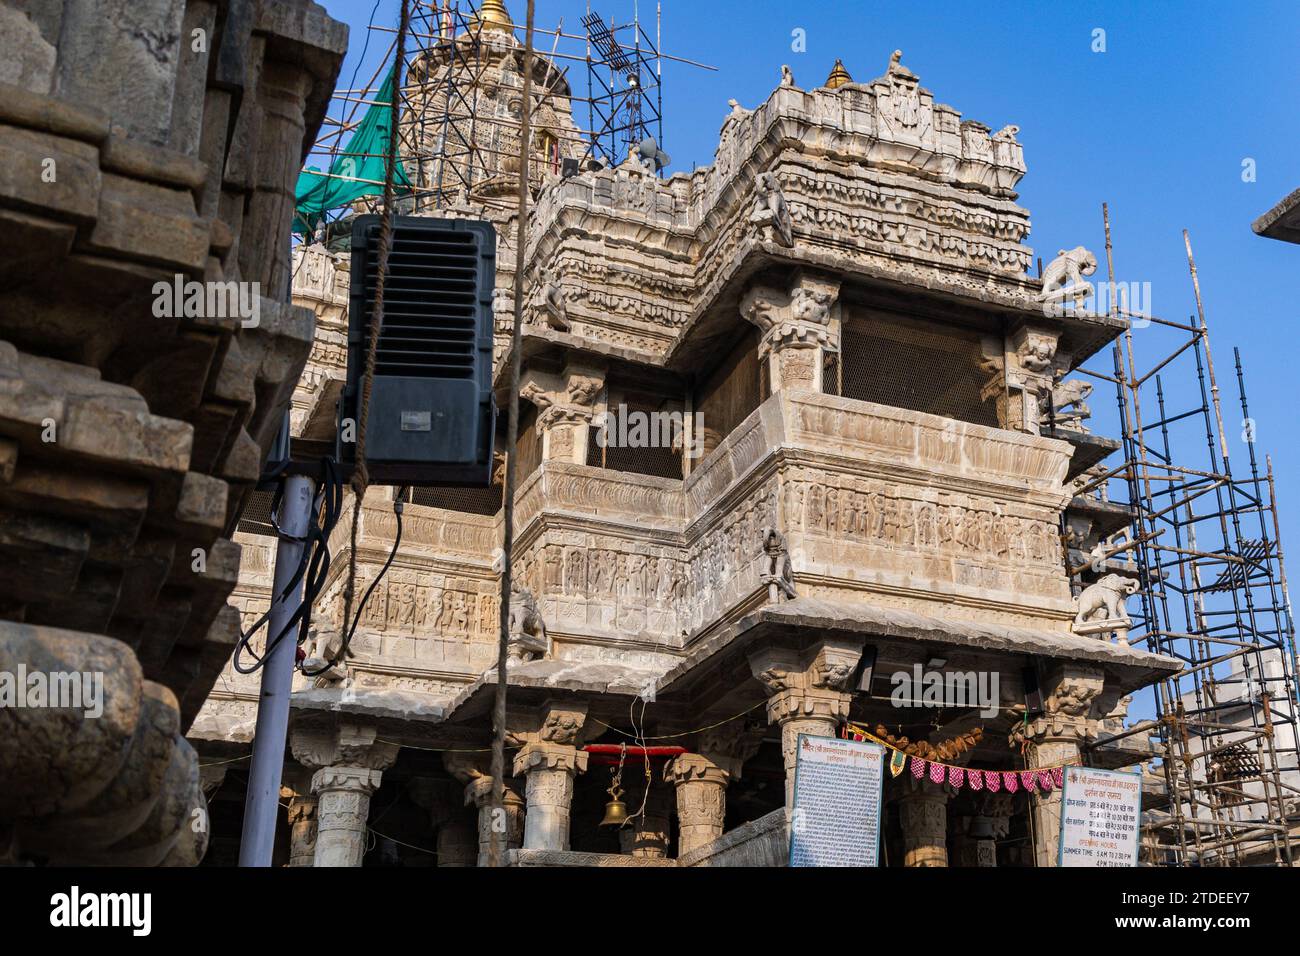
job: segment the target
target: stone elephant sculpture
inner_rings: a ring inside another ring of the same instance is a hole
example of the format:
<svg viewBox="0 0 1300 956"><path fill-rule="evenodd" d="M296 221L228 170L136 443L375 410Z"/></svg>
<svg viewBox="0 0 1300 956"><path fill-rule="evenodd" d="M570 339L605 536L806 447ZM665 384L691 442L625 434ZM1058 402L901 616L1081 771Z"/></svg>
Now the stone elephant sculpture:
<svg viewBox="0 0 1300 956"><path fill-rule="evenodd" d="M1140 589L1139 581L1113 573L1104 576L1096 582L1084 589L1079 596L1075 622L1076 626L1086 624L1091 620L1120 621L1129 622L1123 600ZM1103 616L1098 617L1098 612L1103 612Z"/></svg>

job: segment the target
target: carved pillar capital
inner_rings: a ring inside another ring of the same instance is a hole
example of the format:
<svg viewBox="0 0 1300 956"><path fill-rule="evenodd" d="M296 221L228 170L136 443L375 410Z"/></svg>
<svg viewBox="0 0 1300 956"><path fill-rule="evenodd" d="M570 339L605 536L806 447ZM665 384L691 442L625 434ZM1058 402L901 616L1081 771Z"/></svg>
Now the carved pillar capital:
<svg viewBox="0 0 1300 956"><path fill-rule="evenodd" d="M315 773L312 779L312 791L318 795L339 791L360 794L368 798L380 785L383 772L369 768L339 765L323 768Z"/></svg>
<svg viewBox="0 0 1300 956"><path fill-rule="evenodd" d="M335 728L294 728L290 735L290 746L295 757L304 767L314 770L337 765L360 767L381 771L392 765L400 749L398 745L379 740L377 730L370 726L345 723Z"/></svg>
<svg viewBox="0 0 1300 956"><path fill-rule="evenodd" d="M725 824L725 790L731 776L728 771L701 754L681 754L665 765L665 779L675 787L679 828L678 849L679 856L712 842L722 835Z"/></svg>
<svg viewBox="0 0 1300 956"><path fill-rule="evenodd" d="M732 779L740 779L744 763L758 752L762 742L763 729L749 726L743 721L735 720L703 732L699 736L698 753L726 771Z"/></svg>
<svg viewBox="0 0 1300 956"><path fill-rule="evenodd" d="M570 363L559 373L528 369L521 380L520 395L538 408L535 428L543 443L542 456L544 460L555 460L585 464L588 450L588 428L595 412L596 399L604 387L605 369L586 364Z"/></svg>
<svg viewBox="0 0 1300 956"><path fill-rule="evenodd" d="M740 308L742 315L761 330L759 359L773 359L770 370L772 391L785 387L821 390L823 365L822 350L837 351L839 339L837 303L840 285L837 280L799 273L789 290L763 285L753 285L742 298Z"/></svg>
<svg viewBox="0 0 1300 956"><path fill-rule="evenodd" d="M515 756L513 764L513 773L518 776L538 770L546 770L561 771L572 775L586 771L588 763L588 754L568 744L556 744L542 741L527 743Z"/></svg>
<svg viewBox="0 0 1300 956"><path fill-rule="evenodd" d="M677 785L694 781L704 782L725 787L732 777L730 771L702 754L696 753L679 754L664 766L664 778L667 782Z"/></svg>
<svg viewBox="0 0 1300 956"><path fill-rule="evenodd" d="M1016 746L1027 743L1037 748L1057 744L1073 746L1076 750L1081 743L1096 736L1107 713L1097 713L1098 705L1104 706L1113 695L1105 696L1105 676L1102 668L1075 664L1062 664L1054 667L1048 672L1042 686L1044 705L1043 713L1014 727L1009 736L1009 742ZM1051 765L1045 761L1041 765Z"/></svg>
<svg viewBox="0 0 1300 956"><path fill-rule="evenodd" d="M786 775L786 793L787 807L792 804L799 735L834 736L840 723L848 717L852 694L848 691L849 683L860 659L865 642L860 639L827 638L807 648L797 651L791 648L769 647L756 649L749 654L750 670L768 693L767 712L769 723L777 723L781 726L782 749Z"/></svg>
<svg viewBox="0 0 1300 956"><path fill-rule="evenodd" d="M1033 434L1040 434L1041 409L1045 401L1050 403L1057 372L1068 366L1069 356L1058 352L1059 331L1043 325L1026 323L1019 326L1005 338L1001 357L989 354L992 350L986 346L986 362L993 372L983 391L983 397L997 399L1002 427Z"/></svg>

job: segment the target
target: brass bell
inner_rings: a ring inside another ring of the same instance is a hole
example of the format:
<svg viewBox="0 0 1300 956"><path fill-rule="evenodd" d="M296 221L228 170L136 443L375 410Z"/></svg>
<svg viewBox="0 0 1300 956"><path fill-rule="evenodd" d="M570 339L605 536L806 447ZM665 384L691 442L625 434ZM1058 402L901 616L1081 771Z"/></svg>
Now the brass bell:
<svg viewBox="0 0 1300 956"><path fill-rule="evenodd" d="M621 799L623 790L615 785L610 788L608 792L611 798L606 804L604 816L598 826L622 826L627 820L629 815L626 804Z"/></svg>

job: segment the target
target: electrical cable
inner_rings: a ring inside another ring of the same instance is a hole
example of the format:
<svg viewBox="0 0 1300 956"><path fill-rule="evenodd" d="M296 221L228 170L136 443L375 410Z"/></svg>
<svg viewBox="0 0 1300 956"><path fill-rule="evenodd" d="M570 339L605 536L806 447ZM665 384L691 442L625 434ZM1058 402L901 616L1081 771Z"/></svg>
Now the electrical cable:
<svg viewBox="0 0 1300 956"><path fill-rule="evenodd" d="M346 657L350 656L350 644L361 619L368 600L391 566L399 549L403 531L403 523L402 518L407 490L407 486L401 486L395 495L393 503L396 525L394 540L387 559L374 579L365 591L350 625L345 620L345 634L339 649L322 668L312 671L300 666L301 673L308 677L318 676L330 670Z"/></svg>
<svg viewBox="0 0 1300 956"><path fill-rule="evenodd" d="M322 458L321 463L321 480L314 495L308 533L303 537L304 547L297 567L283 589L274 595L267 610L246 630L242 630L232 656L232 668L242 674L256 673L263 666L271 651L296 628L298 645L306 640L310 626L313 605L323 590L330 563L328 540L342 513L343 485L335 464L331 458ZM252 649L251 640L269 620L272 606L289 598L305 576L306 582L302 602L277 634L269 637L261 655ZM283 496L283 474L286 466L282 462L270 475L279 478L272 500L270 521L280 539L292 538L279 526L279 510ZM254 663L244 664L242 654L250 656Z"/></svg>

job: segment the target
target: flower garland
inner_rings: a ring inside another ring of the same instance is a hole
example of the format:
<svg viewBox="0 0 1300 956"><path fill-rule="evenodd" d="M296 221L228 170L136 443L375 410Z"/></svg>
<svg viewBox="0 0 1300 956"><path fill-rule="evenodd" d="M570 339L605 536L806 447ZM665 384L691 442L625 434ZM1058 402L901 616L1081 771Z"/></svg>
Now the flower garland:
<svg viewBox="0 0 1300 956"><path fill-rule="evenodd" d="M1067 763L1055 766L1020 770L984 770L961 767L908 754L892 743L884 740L860 726L849 722L841 730L842 738L877 743L891 752L889 764L891 775L897 777L907 766L915 780L927 779L936 784L948 784L956 788L968 787L975 791L1015 793L1019 791L1049 793L1062 787L1064 768L1077 763Z"/></svg>

